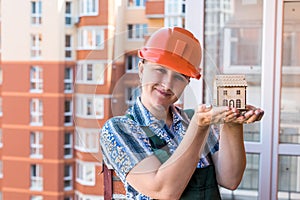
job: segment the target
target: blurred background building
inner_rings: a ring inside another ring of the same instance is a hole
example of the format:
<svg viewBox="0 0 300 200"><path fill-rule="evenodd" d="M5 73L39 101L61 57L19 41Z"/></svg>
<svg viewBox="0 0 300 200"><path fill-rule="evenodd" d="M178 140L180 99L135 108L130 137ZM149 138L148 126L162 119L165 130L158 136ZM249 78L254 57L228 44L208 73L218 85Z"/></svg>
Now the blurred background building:
<svg viewBox="0 0 300 200"><path fill-rule="evenodd" d="M180 26L191 30L200 40L203 48L202 79L198 81L192 80L180 102L185 107L194 107L199 103L215 103L214 93L215 87L214 78L216 74L245 74L248 82L247 93L247 103L264 108L265 116L261 122L245 126L245 143L247 154L247 169L238 190L231 191L221 188L223 199L283 199L300 199L300 107L298 103L300 99L300 1L290 0L161 0L0 0L0 54L0 199L9 200L81 200L124 199L124 189L114 172L102 167L102 158L99 146L99 131L106 120L113 116L122 114L135 100L139 93L137 71L137 51L144 43L152 32L163 26Z"/></svg>

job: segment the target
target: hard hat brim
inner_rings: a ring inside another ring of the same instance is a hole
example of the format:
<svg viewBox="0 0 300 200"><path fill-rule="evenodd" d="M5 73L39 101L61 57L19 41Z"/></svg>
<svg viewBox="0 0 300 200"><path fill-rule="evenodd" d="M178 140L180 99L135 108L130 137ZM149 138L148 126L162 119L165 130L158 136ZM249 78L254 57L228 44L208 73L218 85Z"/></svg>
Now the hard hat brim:
<svg viewBox="0 0 300 200"><path fill-rule="evenodd" d="M143 59L153 62L180 73L185 75L199 80L201 76L200 72L200 68L195 67L190 63L176 54L166 51L158 49L152 50L154 49L145 48L143 48L138 51L138 56Z"/></svg>

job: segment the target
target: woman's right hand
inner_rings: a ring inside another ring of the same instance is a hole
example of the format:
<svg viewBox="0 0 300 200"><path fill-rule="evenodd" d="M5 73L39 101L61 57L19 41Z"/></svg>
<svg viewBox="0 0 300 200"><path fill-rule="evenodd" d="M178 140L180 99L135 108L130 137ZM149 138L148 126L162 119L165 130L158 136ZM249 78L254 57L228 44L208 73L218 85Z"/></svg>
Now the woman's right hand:
<svg viewBox="0 0 300 200"><path fill-rule="evenodd" d="M211 124L220 124L224 123L224 119L226 118L226 122L230 122L234 120L235 120L239 113L240 112L236 109L229 109L231 108L225 106L217 107L213 107L212 105L208 105L202 104L203 105L199 105L197 109L195 111L194 119L198 125L198 126L203 127L205 127Z"/></svg>

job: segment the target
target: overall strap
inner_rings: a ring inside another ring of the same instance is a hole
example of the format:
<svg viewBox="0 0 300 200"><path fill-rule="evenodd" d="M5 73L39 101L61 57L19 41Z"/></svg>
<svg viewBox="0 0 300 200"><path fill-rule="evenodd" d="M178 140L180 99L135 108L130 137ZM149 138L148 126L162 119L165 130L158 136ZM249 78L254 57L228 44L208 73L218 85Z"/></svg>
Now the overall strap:
<svg viewBox="0 0 300 200"><path fill-rule="evenodd" d="M159 159L161 163L164 163L170 156L170 151L168 146L166 142L160 138L149 129L149 127L145 126L141 126L141 127L148 137L150 141L151 148L153 151L155 156ZM135 121L132 115L128 114L126 114L126 116L134 121Z"/></svg>
<svg viewBox="0 0 300 200"><path fill-rule="evenodd" d="M149 127L145 126L141 126L141 127L148 137L150 141L151 148L153 151L155 155L160 161L162 163L164 163L171 155L170 150L166 142L159 137L150 130ZM189 116L187 117L191 118L193 116L194 112L194 110L192 109L187 109L183 111ZM134 117L130 114L127 113L126 116L134 121L135 121Z"/></svg>
<svg viewBox="0 0 300 200"><path fill-rule="evenodd" d="M193 117L194 113L194 109L187 109L183 110L187 115L189 118L190 119Z"/></svg>

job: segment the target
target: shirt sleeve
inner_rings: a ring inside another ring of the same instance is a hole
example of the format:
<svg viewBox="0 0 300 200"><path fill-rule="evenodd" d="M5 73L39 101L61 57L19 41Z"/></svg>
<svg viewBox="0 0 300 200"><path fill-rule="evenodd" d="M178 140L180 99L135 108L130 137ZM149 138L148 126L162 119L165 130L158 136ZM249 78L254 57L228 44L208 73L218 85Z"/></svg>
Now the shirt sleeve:
<svg viewBox="0 0 300 200"><path fill-rule="evenodd" d="M149 143L149 139L140 127L136 125L134 121L126 117L116 117L112 118L106 122L101 131L100 140L100 144L103 156L103 159L105 163L113 168L121 180L124 182L127 174L134 166L145 158L153 154Z"/></svg>
<svg viewBox="0 0 300 200"><path fill-rule="evenodd" d="M217 153L215 152L219 151L219 135L220 131L218 126L214 125L211 125L210 131L207 142L207 145L209 149L209 152L212 154Z"/></svg>

